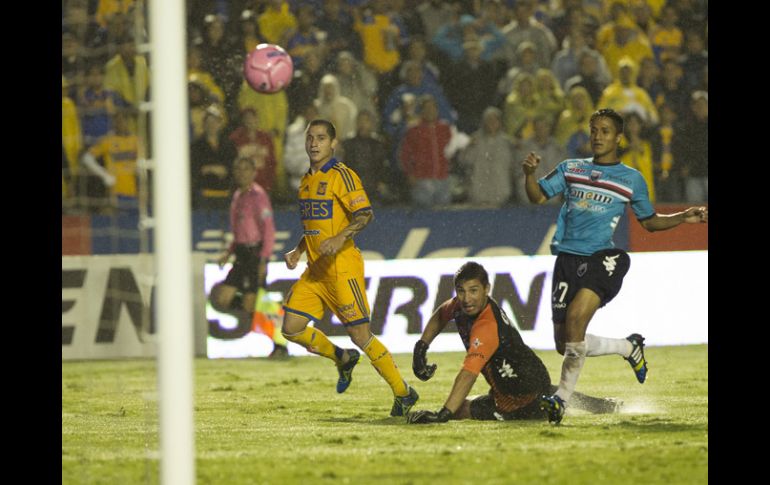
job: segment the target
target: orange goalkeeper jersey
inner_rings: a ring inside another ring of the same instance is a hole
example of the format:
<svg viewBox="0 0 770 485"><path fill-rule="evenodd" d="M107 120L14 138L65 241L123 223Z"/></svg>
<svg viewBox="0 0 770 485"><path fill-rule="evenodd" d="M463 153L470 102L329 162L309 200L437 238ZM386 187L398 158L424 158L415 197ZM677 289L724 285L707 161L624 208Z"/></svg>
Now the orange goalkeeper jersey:
<svg viewBox="0 0 770 485"><path fill-rule="evenodd" d="M363 272L363 262L361 254L352 239L346 240L340 251L332 256L322 256L319 251L320 242L336 235L351 223L354 214L359 211L371 208L371 204L358 175L344 164L333 158L314 174L309 170L301 179L298 196L300 215L304 229L303 233L308 257L308 269L303 276L316 280L334 280L341 274Z"/></svg>

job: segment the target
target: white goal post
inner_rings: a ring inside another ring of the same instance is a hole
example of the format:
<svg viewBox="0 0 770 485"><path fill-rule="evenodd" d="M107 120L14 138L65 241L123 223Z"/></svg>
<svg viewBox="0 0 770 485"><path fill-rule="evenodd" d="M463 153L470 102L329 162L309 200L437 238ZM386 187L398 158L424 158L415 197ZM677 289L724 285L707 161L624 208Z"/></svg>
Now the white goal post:
<svg viewBox="0 0 770 485"><path fill-rule="evenodd" d="M188 122L188 107L186 83L185 0L149 0L149 13L151 58L152 154L155 177L153 193L157 287L159 430L161 483L165 485L186 485L195 483L195 439L193 413L193 325L191 227Z"/></svg>

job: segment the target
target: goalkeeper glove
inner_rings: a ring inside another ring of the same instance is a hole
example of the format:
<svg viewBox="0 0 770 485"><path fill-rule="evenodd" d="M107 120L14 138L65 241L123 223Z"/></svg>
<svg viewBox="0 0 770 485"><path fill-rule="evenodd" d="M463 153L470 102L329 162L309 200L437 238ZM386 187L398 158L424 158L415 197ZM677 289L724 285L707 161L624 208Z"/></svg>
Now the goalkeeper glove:
<svg viewBox="0 0 770 485"><path fill-rule="evenodd" d="M443 407L440 411L436 412L425 410L417 411L407 414L407 424L418 424L441 423L446 422L452 417L452 413L447 407Z"/></svg>
<svg viewBox="0 0 770 485"><path fill-rule="evenodd" d="M436 364L427 365L426 355L429 345L422 340L418 340L415 345L413 353L413 361L412 365L413 371L416 377L423 381L427 381L433 376L437 366Z"/></svg>

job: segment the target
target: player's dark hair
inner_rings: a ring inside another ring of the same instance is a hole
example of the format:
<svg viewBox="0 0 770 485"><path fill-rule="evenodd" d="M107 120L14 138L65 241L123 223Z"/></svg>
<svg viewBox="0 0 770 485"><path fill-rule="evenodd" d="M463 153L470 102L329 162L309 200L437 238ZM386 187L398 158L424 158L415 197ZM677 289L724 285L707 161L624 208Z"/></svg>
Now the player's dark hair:
<svg viewBox="0 0 770 485"><path fill-rule="evenodd" d="M489 280L488 273L482 265L472 261L464 264L456 271L454 278L454 285L456 287L463 282L474 279L478 279L484 287L489 285Z"/></svg>
<svg viewBox="0 0 770 485"><path fill-rule="evenodd" d="M327 133L333 141L336 137L336 129L332 122L324 119L313 119L309 124L307 130L308 132L311 127L320 125L326 127Z"/></svg>
<svg viewBox="0 0 770 485"><path fill-rule="evenodd" d="M593 124L594 120L603 117L609 118L614 124L618 134L622 134L624 130L624 121L622 116L618 113L612 109L608 108L603 108L605 109L600 109L592 114L589 124Z"/></svg>

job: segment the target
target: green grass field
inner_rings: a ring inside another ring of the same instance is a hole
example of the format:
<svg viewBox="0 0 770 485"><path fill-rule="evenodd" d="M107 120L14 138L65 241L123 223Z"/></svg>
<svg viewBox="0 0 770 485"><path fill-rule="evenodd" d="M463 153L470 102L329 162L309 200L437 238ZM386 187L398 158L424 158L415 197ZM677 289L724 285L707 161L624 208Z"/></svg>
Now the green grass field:
<svg viewBox="0 0 770 485"><path fill-rule="evenodd" d="M402 418L390 418L391 391L368 363L358 365L351 388L343 395L335 394L336 370L330 361L312 356L285 360L196 360L195 390L196 474L198 484L374 483L389 484L621 484L702 484L708 482L708 346L652 347L645 351L651 367L647 383L638 385L628 364L617 356L588 358L576 389L590 395L619 397L627 403L622 414L596 415L570 411L558 428L545 422L496 422L458 421L433 425L405 425ZM62 484L108 484L159 483L158 422L155 360L62 362ZM429 353L429 360L439 364L435 377L424 384L411 375L411 355L399 354L394 357L405 376L422 397L415 409L440 409L462 362L463 353ZM555 351L540 352L554 382L558 382L561 358ZM472 393L487 393L487 383L480 377Z"/></svg>

